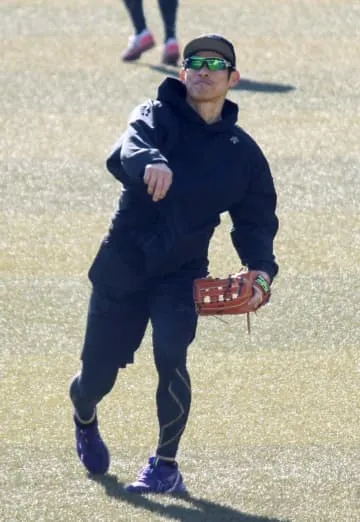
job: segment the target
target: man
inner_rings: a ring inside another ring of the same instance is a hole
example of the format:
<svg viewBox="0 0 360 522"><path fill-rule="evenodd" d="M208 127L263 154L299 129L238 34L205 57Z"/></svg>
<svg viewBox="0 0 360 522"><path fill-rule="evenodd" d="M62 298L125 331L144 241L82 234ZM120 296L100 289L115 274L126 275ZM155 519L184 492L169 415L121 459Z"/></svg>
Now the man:
<svg viewBox="0 0 360 522"><path fill-rule="evenodd" d="M144 52L154 47L155 43L153 35L148 28L147 25L143 7L143 0L124 0L124 4L128 11L134 28L135 34L129 38L129 43L122 56L123 61L134 61L140 58ZM160 12L164 27L164 44L162 54L162 62L166 65L176 65L180 56L179 46L176 37L176 18L178 6L178 0L158 0Z"/></svg>
<svg viewBox="0 0 360 522"><path fill-rule="evenodd" d="M127 128L107 162L108 169L123 183L122 195L109 232L102 244L89 272L93 286L82 358L82 371L73 380L70 391L75 410L74 416L78 454L85 467L92 473L106 473L110 463L109 452L99 433L96 406L113 387L119 369L134 361L134 354L140 345L149 320L152 326L154 358L159 379L156 397L159 431L156 451L135 481L127 487L128 491L143 493L184 491L185 487L176 459L178 447L188 419L191 397L191 385L186 363L188 347L195 337L197 317L193 299L193 280L208 275L208 246L215 227L220 223L220 214L228 210L233 222L232 241L241 261L255 276L260 275L270 284L278 271L273 252L273 241L279 224L275 214L276 194L268 164L257 143L236 125L239 108L225 97L240 79L232 43L218 35L204 35L189 41L184 50L184 61L179 80L168 78L160 85L157 100L149 100L134 110ZM248 304L255 309L262 304L262 294L255 290Z"/></svg>

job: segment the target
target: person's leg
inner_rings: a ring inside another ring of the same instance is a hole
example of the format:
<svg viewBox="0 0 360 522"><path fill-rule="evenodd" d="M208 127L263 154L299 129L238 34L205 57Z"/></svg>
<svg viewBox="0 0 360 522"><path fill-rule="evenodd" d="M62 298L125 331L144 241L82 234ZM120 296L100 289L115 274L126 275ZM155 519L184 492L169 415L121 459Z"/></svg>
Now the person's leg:
<svg viewBox="0 0 360 522"><path fill-rule="evenodd" d="M94 289L90 299L84 344L81 356L82 362L82 368L80 374L76 376L71 386L70 394L79 417L85 421L93 415L94 409L104 396L110 392L115 382L119 367L124 367L128 364L133 362L135 352L140 345L149 319L149 311L146 292L139 292L130 294L122 299L114 299Z"/></svg>
<svg viewBox="0 0 360 522"><path fill-rule="evenodd" d="M138 35L146 29L146 22L143 7L143 0L123 0L132 22L133 26L135 30L135 34Z"/></svg>
<svg viewBox="0 0 360 522"><path fill-rule="evenodd" d="M178 4L178 0L158 0L160 10L164 26L164 45L162 53L162 62L166 65L177 65L180 55L179 45L176 38L176 24Z"/></svg>
<svg viewBox="0 0 360 522"><path fill-rule="evenodd" d="M187 350L195 335L197 323L197 316L193 300L192 287L192 279L169 279L158 286L150 304L150 312L153 329L154 356L159 379L156 397L159 428L159 437L155 455L150 460L148 465L134 483L127 488L131 491L142 493L155 490L159 492L184 491L185 487L176 462L176 456L181 437L185 429L190 409L191 399L191 386L190 377L186 366Z"/></svg>
<svg viewBox="0 0 360 522"><path fill-rule="evenodd" d="M98 363L92 364L91 361L84 365L80 373L76 375L72 381L70 388L70 397L74 406L74 413L78 421L84 424L90 423L95 419L96 413L96 405L101 401L104 396L110 392L115 383L118 371L118 367L112 363L108 364L105 363L100 365Z"/></svg>
<svg viewBox="0 0 360 522"><path fill-rule="evenodd" d="M82 371L73 380L70 387L70 395L74 408L74 416L76 443L76 450L81 461L90 473L99 474L104 474L108 470L110 463L110 455L108 449L99 432L96 409L96 405L100 402L104 395L110 391L115 381L118 370L118 368L112 364L96 365L98 364L89 364L83 365Z"/></svg>
<svg viewBox="0 0 360 522"><path fill-rule="evenodd" d="M161 14L164 26L164 37L165 35L164 44L170 39L176 39L176 21L178 4L178 0L158 0L159 7Z"/></svg>
<svg viewBox="0 0 360 522"><path fill-rule="evenodd" d="M120 300L114 300L100 293L94 289L90 300L85 339L82 354L82 368L79 374L73 380L70 387L70 395L74 408L74 418L76 429L77 450L79 457L87 469L93 473L105 473L109 465L109 456L108 451L98 431L98 425L96 413L96 406L106 394L110 392L115 382L118 372L118 368L133 362L134 353L140 345L147 325L149 314L147 299L144 293L134 293Z"/></svg>
<svg viewBox="0 0 360 522"><path fill-rule="evenodd" d="M155 43L153 36L147 27L143 7L143 0L124 0L124 4L130 16L135 32L136 33L129 38L129 43L122 56L123 61L133 61L139 59L142 53L154 47Z"/></svg>
<svg viewBox="0 0 360 522"><path fill-rule="evenodd" d="M197 325L197 316L193 300L192 287L192 280L188 279L168 281L168 282L160 286L151 306L151 319L153 326L153 338L155 362L159 377L156 400L159 425L159 438L156 452L156 456L167 461L175 460L181 436L185 428L190 410L191 398L191 383L186 364L188 347L194 339Z"/></svg>

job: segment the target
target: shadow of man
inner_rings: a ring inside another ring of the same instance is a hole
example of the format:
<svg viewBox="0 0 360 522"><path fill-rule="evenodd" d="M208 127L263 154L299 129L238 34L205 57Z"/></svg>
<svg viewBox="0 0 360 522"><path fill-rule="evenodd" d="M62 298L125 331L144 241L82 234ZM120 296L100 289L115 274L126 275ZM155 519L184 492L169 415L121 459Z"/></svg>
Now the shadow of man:
<svg viewBox="0 0 360 522"><path fill-rule="evenodd" d="M108 474L103 476L88 475L89 478L104 487L106 494L110 497L150 512L172 520L176 519L182 522L287 522L291 522L274 518L270 518L244 513L239 511L204 499L194 497L187 493L171 494L171 498L182 500L183 505L165 505L160 502L153 500L154 496L142 495L127 492L124 487L124 483L118 480L117 476L112 474ZM161 495L168 500L170 496Z"/></svg>
<svg viewBox="0 0 360 522"><path fill-rule="evenodd" d="M291 85L275 83L271 82L264 82L256 81L244 78L241 77L239 83L231 90L238 90L259 92L268 93L286 93L295 90L295 87ZM152 70L173 78L178 78L179 74L179 69L175 67L140 63L137 65L145 65Z"/></svg>

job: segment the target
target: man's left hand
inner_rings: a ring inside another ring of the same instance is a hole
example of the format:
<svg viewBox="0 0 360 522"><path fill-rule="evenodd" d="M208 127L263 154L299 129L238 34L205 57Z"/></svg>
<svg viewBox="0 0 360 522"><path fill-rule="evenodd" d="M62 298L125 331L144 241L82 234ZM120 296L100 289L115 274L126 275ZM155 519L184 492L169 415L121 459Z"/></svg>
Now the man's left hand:
<svg viewBox="0 0 360 522"><path fill-rule="evenodd" d="M263 271L259 271L253 270L249 271L249 275L253 284L253 294L248 303L249 307L253 309L254 311L258 309L264 302L264 294L268 294L265 289L268 284L268 291L270 291L271 280L268 274ZM260 286L256 280L259 276L265 280L264 288Z"/></svg>

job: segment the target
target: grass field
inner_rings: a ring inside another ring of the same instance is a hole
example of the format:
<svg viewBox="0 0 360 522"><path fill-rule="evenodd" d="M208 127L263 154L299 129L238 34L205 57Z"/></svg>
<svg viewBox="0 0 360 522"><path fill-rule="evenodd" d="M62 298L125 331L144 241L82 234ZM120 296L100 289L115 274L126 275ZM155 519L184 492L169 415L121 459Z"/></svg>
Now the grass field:
<svg viewBox="0 0 360 522"><path fill-rule="evenodd" d="M239 123L256 138L270 161L279 196L280 229L275 246L281 271L274 285L272 304L254 318L250 338L243 318L230 318L227 325L212 318L202 320L189 354L194 394L189 426L183 438L179 458L190 495L185 498L128 496L121 486L133 478L154 447L157 434L154 397L156 385L149 331L134 365L122 373L111 395L105 398L99 409L102 431L112 453L111 473L101 479L87 476L76 457L68 385L79 364L89 290L87 270L110 221L120 187L105 171L104 158L123 129L132 107L154 94L165 75L177 75L178 70L159 66L160 46L150 51L136 64L124 65L120 58L131 28L121 0L2 0L0 4L1 99L1 153L0 264L1 378L0 519L6 522L50 521L315 522L358 522L360 518L360 181L360 53L360 6L354 0L227 0L180 0L178 35L182 43L201 32L223 32L238 48L241 83L229 96L241 106ZM214 275L238 270L238 262L230 244L228 218L224 216L211 248L211 265ZM149 23L161 45L162 29L156 0L144 0Z"/></svg>

